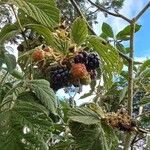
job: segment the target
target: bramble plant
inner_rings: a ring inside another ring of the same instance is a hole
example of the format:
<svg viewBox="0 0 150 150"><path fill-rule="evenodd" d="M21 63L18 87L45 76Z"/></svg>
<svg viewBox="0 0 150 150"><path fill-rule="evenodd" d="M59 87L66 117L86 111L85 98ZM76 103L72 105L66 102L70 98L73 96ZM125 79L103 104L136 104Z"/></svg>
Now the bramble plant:
<svg viewBox="0 0 150 150"><path fill-rule="evenodd" d="M135 149L140 139L145 144L148 150L150 143L149 129L150 115L150 59L142 63L134 61L134 43L135 33L139 31L141 27L137 22L140 18L150 6L150 1L134 18L130 19L118 12L122 5L124 0L110 1L101 3L98 1L94 2L90 0L86 1L77 1L73 0L67 1L44 0L40 1L30 0L0 0L0 7L2 10L2 21L0 35L0 42L1 46L0 53L0 144L0 150L47 150L51 149L58 150L115 150L123 147L124 150ZM105 16L109 15L121 18L129 23L123 30L115 34L111 26L104 22L102 25L102 34L97 36L90 25L96 20L96 16L99 11L103 12ZM90 91L82 96L78 99L89 98L92 94L93 98L92 102L84 103L80 106L76 105L74 98L76 94L81 92L83 85L90 85ZM70 95L69 99L60 100L56 93L60 88L69 94L69 90L75 89L74 96ZM17 44L18 58L8 52L6 45L8 43L12 45ZM95 9L89 14L85 4ZM124 41L129 41L129 47L124 47ZM127 71L122 68L125 66L129 67ZM13 24L11 16L15 18ZM100 84L103 79L103 86ZM73 9L65 9L68 7ZM6 15L9 18L5 19Z"/></svg>

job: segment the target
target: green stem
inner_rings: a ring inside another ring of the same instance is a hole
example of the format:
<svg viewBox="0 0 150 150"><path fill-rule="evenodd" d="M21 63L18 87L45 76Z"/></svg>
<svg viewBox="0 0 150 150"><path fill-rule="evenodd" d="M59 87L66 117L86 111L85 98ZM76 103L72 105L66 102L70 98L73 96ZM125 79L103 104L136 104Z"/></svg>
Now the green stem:
<svg viewBox="0 0 150 150"><path fill-rule="evenodd" d="M129 61L128 74L129 78L128 76L128 107L127 105L128 109L128 113L131 117L132 113L132 109L133 97L133 74L134 58L134 41L135 25L135 21L133 20L131 24L131 28L130 41L130 56L131 60Z"/></svg>
<svg viewBox="0 0 150 150"><path fill-rule="evenodd" d="M133 74L134 58L134 41L135 25L135 20L133 19L130 25L131 25L130 41L130 55L129 53L131 60L129 61L128 68L128 101L127 105L128 113L132 118L133 101ZM132 133L127 133L126 138L125 136L124 146L124 150L129 150L130 146L131 139L132 135Z"/></svg>

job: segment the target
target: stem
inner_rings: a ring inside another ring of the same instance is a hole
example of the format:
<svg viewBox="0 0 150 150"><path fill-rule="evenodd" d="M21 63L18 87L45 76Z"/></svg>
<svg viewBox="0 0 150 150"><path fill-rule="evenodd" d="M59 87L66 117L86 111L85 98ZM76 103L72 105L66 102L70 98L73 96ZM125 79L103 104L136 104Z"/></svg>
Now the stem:
<svg viewBox="0 0 150 150"><path fill-rule="evenodd" d="M127 105L128 113L132 118L132 112L133 106L132 108L133 100L133 69L134 63L133 65L134 61L134 41L135 25L135 20L133 19L131 23L131 27L130 42L130 56L131 60L129 61L128 68L128 101ZM131 139L132 133L127 133L126 137L125 138L124 146L124 150L129 150L130 146Z"/></svg>
<svg viewBox="0 0 150 150"><path fill-rule="evenodd" d="M136 21L141 17L150 6L150 1L137 15L134 19Z"/></svg>
<svg viewBox="0 0 150 150"><path fill-rule="evenodd" d="M131 138L132 134L131 133L127 133L126 137L125 138L124 146L124 150L129 150L130 146Z"/></svg>
<svg viewBox="0 0 150 150"><path fill-rule="evenodd" d="M121 18L126 21L130 23L131 23L131 20L121 14L117 13L119 12L115 13L111 12L106 9L102 6L96 4L90 0L87 1L92 5L96 7L101 11L113 16Z"/></svg>
<svg viewBox="0 0 150 150"><path fill-rule="evenodd" d="M92 28L90 26L83 14L80 8L77 3L73 0L70 0L70 1L75 8L78 14L83 18L84 18L85 22L86 21L88 28L93 35L97 35L96 34ZM126 55L119 51L118 52L120 56L128 61L131 59Z"/></svg>
<svg viewBox="0 0 150 150"><path fill-rule="evenodd" d="M91 33L95 35L95 33L91 27L90 26L85 17L77 3L76 4L75 0L70 0L70 1L75 8L78 14L86 21L88 28L89 29Z"/></svg>
<svg viewBox="0 0 150 150"><path fill-rule="evenodd" d="M133 65L134 61L134 39L135 25L135 21L133 20L131 24L131 28L130 41L130 56L131 60L129 61L128 74L129 75L128 82L128 107L127 105L128 109L128 113L131 117L132 113L132 109L133 97L133 67L134 63Z"/></svg>

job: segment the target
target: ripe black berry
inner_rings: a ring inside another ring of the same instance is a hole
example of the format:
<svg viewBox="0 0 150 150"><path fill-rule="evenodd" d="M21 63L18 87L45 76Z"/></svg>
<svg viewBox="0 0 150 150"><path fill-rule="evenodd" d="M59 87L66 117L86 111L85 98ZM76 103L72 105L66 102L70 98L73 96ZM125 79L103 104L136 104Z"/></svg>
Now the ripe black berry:
<svg viewBox="0 0 150 150"><path fill-rule="evenodd" d="M50 78L50 85L52 89L53 87L53 90L57 91L59 89L69 85L70 79L70 73L68 69L68 68L60 66L58 66L56 67L51 69Z"/></svg>
<svg viewBox="0 0 150 150"><path fill-rule="evenodd" d="M99 67L100 65L100 59L98 54L93 52L94 53L91 53L89 54L87 60L88 58L87 65L86 63L87 70L93 70Z"/></svg>
<svg viewBox="0 0 150 150"><path fill-rule="evenodd" d="M84 51L80 52L79 53L79 54L74 57L74 63L81 63L86 64L88 60L87 57L88 59L88 53Z"/></svg>

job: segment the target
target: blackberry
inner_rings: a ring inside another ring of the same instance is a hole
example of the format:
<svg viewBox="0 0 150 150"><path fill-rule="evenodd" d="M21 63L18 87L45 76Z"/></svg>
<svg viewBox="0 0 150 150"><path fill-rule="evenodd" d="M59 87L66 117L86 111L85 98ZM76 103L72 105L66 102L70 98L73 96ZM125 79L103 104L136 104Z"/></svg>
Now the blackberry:
<svg viewBox="0 0 150 150"><path fill-rule="evenodd" d="M80 63L87 64L88 58L87 60L88 56L88 53L84 51L80 52L79 51L78 56L77 54L74 58L74 63Z"/></svg>
<svg viewBox="0 0 150 150"><path fill-rule="evenodd" d="M56 67L51 69L50 76L50 85L53 90L57 91L59 89L69 85L70 79L70 73L68 69L68 68L62 66L58 66Z"/></svg>
<svg viewBox="0 0 150 150"><path fill-rule="evenodd" d="M87 60L88 60L86 64L86 67L88 71L93 70L99 67L100 65L100 59L98 54L93 52L89 54Z"/></svg>

